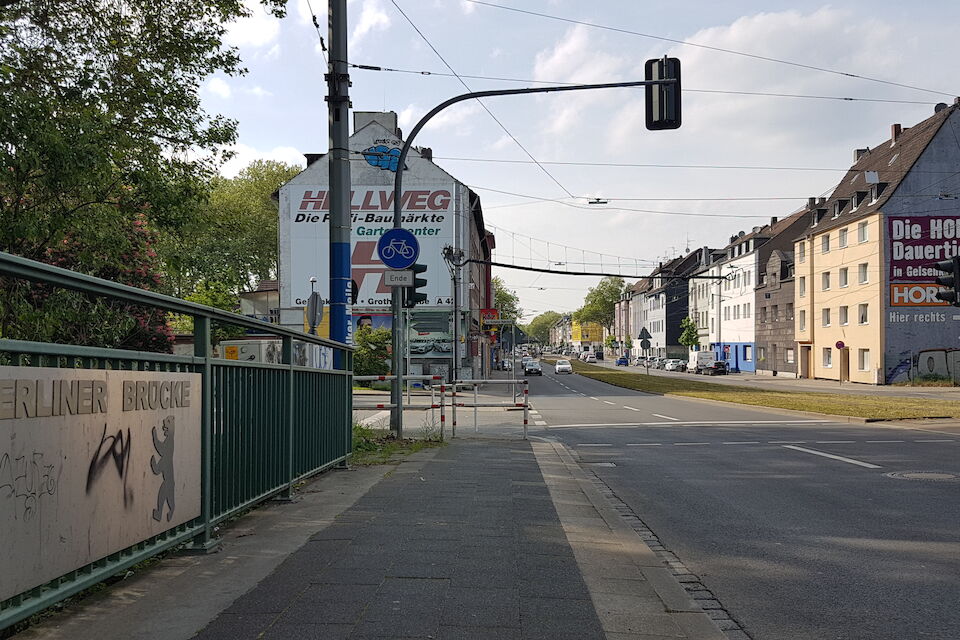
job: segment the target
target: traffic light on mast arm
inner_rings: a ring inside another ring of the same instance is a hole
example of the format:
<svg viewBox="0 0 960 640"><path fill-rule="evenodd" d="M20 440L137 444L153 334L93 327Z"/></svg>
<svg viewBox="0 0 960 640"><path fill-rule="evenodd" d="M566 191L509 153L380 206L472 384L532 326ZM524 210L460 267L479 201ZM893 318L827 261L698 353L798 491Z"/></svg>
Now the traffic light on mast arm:
<svg viewBox="0 0 960 640"><path fill-rule="evenodd" d="M646 129L651 130L678 129L681 125L681 84L680 63L679 59L664 56L663 58L647 60L645 64L645 81L671 80L661 84L645 85L646 121Z"/></svg>
<svg viewBox="0 0 960 640"><path fill-rule="evenodd" d="M941 261L934 264L934 268L945 273L945 275L939 276L935 279L937 284L947 288L936 293L934 297L949 303L954 306L960 307L960 269L960 255L949 260Z"/></svg>
<svg viewBox="0 0 960 640"><path fill-rule="evenodd" d="M416 277L420 274L424 273L427 269L427 265L415 264L410 267L414 274L414 284L410 287L404 287L402 291L402 307L408 309L415 308L417 304L427 301L427 294L418 292L418 289L427 285L427 279Z"/></svg>

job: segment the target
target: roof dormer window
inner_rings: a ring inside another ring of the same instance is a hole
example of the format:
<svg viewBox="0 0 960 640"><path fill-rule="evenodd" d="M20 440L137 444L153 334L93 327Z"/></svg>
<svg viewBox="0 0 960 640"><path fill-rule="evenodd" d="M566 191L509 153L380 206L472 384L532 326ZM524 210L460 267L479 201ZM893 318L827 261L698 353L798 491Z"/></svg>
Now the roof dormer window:
<svg viewBox="0 0 960 640"><path fill-rule="evenodd" d="M864 200L868 194L866 191L856 191L852 198L852 206L851 211L856 210Z"/></svg>
<svg viewBox="0 0 960 640"><path fill-rule="evenodd" d="M847 200L837 200L833 206L833 218L836 218L840 216L843 210L847 203Z"/></svg>
<svg viewBox="0 0 960 640"><path fill-rule="evenodd" d="M870 204L875 203L883 192L886 185L886 183L879 182L871 185L869 193L870 199Z"/></svg>

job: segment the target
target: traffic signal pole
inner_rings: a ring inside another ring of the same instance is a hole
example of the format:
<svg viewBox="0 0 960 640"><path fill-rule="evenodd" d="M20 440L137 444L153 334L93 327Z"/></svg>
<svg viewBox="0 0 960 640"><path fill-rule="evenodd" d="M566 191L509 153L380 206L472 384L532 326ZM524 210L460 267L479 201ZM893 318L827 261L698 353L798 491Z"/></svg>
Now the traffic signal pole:
<svg viewBox="0 0 960 640"><path fill-rule="evenodd" d="M667 65L668 58L663 58L664 70L657 70L656 65L651 65L647 73L653 72L654 79L640 81L494 90L471 92L455 96L437 105L421 118L408 135L401 149L394 180L394 205L393 228L402 228L401 211L402 178L407 155L417 135L433 117L448 107L467 100L487 97L637 87L660 88L661 93L673 88L678 95L680 90L679 63ZM401 308L401 290L395 286L392 293L393 334L392 339L392 370L395 376L391 389L391 429L400 437L402 433L402 418L403 358L400 352ZM648 110L647 129L675 128L679 126L679 99L673 100L658 96L656 110L652 113ZM454 364L459 360L459 343L454 343ZM651 118L659 122L666 121L671 124L661 126L651 126ZM331 0L331 7L335 4L345 4L346 0ZM455 328L459 334L459 318L455 318ZM455 248L459 248L459 238L456 238ZM675 72L678 77L666 77Z"/></svg>

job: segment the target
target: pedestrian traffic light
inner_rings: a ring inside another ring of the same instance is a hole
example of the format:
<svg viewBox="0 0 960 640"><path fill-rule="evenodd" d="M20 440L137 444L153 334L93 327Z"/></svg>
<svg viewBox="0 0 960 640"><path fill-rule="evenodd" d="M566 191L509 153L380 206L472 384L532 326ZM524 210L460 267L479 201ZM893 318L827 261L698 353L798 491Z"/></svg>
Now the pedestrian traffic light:
<svg viewBox="0 0 960 640"><path fill-rule="evenodd" d="M424 273L427 269L427 265L414 264L409 268L414 274L413 286L404 287L402 291L402 307L408 309L415 308L417 304L427 301L427 294L418 292L418 289L427 285L427 279L416 277L420 274Z"/></svg>
<svg viewBox="0 0 960 640"><path fill-rule="evenodd" d="M936 277L936 283L947 288L936 293L935 297L940 300L947 302L954 306L960 307L960 268L960 256L956 256L950 260L941 261L934 264L934 268L945 273L944 275Z"/></svg>
<svg viewBox="0 0 960 640"><path fill-rule="evenodd" d="M671 81L657 84L645 85L646 119L646 129L652 130L675 129L681 127L681 86L680 63L679 59L665 57L648 60L645 64L645 81L649 82L662 81Z"/></svg>

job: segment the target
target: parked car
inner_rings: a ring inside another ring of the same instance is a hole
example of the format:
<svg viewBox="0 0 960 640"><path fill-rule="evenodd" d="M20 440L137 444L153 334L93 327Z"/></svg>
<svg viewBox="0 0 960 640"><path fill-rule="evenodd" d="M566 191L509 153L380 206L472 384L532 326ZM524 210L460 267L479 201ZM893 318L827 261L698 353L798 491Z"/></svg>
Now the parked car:
<svg viewBox="0 0 960 640"><path fill-rule="evenodd" d="M650 359L649 366L652 368L661 369L665 366L666 358L662 357L654 357Z"/></svg>
<svg viewBox="0 0 960 640"><path fill-rule="evenodd" d="M682 371L686 366L686 362L682 360L678 359L668 359L664 365L664 370L669 371Z"/></svg>
<svg viewBox="0 0 960 640"><path fill-rule="evenodd" d="M647 358L644 356L637 356L635 359L633 364L636 366L644 366L646 363Z"/></svg>
<svg viewBox="0 0 960 640"><path fill-rule="evenodd" d="M501 366L502 370L507 371L512 371L513 369L513 365L512 360L502 360L501 362Z"/></svg>
<svg viewBox="0 0 960 640"><path fill-rule="evenodd" d="M616 366L628 366L629 364L629 359L625 356L621 356L615 361Z"/></svg>
<svg viewBox="0 0 960 640"><path fill-rule="evenodd" d="M524 365L529 361L534 359L532 357L528 355L524 355L521 359L521 364Z"/></svg>
<svg viewBox="0 0 960 640"><path fill-rule="evenodd" d="M584 358L584 362L589 363L595 363L597 362L597 358L595 354L593 353L587 353Z"/></svg>
<svg viewBox="0 0 960 640"><path fill-rule="evenodd" d="M558 374L566 373L571 375L573 372L572 366L569 360L557 360L555 364L555 372Z"/></svg>
<svg viewBox="0 0 960 640"><path fill-rule="evenodd" d="M542 376L543 374L542 368L540 362L535 360L531 359L524 364L524 375L527 376L534 375L538 375Z"/></svg>
<svg viewBox="0 0 960 640"><path fill-rule="evenodd" d="M708 368L712 367L716 359L713 351L698 351L692 355L690 362L688 364L688 370L698 374L706 373Z"/></svg>
<svg viewBox="0 0 960 640"><path fill-rule="evenodd" d="M703 373L707 375L724 375L728 373L728 365L726 361L720 360L714 360L712 364L704 369Z"/></svg>

